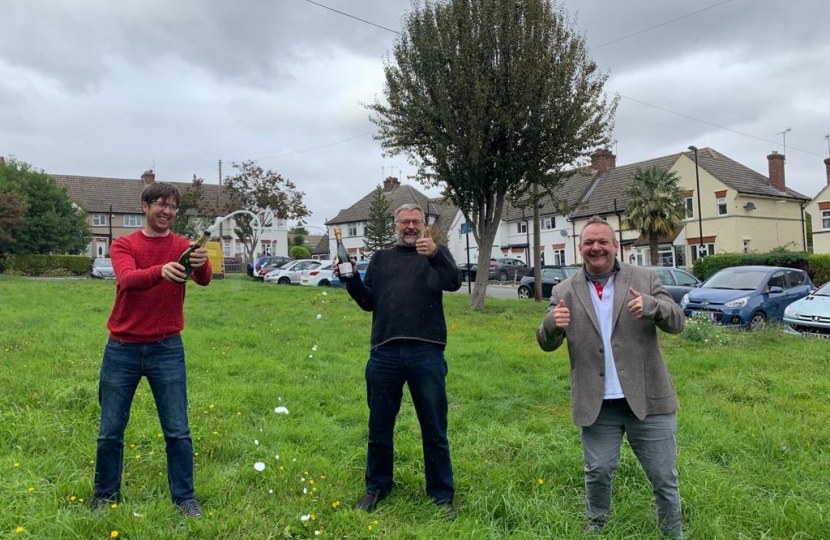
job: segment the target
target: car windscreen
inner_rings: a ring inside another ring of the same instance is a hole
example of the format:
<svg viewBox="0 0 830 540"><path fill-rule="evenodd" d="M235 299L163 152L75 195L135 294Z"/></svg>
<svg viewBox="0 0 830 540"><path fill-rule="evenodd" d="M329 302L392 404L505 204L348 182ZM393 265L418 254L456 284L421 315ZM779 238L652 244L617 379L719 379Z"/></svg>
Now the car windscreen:
<svg viewBox="0 0 830 540"><path fill-rule="evenodd" d="M813 296L830 296L830 281L817 289L813 294Z"/></svg>
<svg viewBox="0 0 830 540"><path fill-rule="evenodd" d="M721 271L711 277L701 288L722 289L747 290L755 290L761 285L767 275L767 271L763 270L754 270L731 269Z"/></svg>

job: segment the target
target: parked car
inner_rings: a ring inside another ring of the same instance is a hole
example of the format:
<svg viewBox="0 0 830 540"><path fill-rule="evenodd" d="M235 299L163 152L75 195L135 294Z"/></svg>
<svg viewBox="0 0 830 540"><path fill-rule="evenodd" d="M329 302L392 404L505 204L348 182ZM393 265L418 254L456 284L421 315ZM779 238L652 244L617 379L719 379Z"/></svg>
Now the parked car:
<svg viewBox="0 0 830 540"><path fill-rule="evenodd" d="M290 262L267 273L264 277L264 283L289 284L300 284L303 271L318 268L322 263L322 261L309 259L301 259Z"/></svg>
<svg viewBox="0 0 830 540"><path fill-rule="evenodd" d="M830 282L820 287L807 296L790 304L784 309L783 323L785 324L784 331L791 334L812 338L830 339Z"/></svg>
<svg viewBox="0 0 830 540"><path fill-rule="evenodd" d="M551 265L541 267L542 298L550 298L552 288L569 277L580 271L582 267L567 267ZM517 296L521 299L530 299L534 298L534 294L535 278L532 274L521 278Z"/></svg>
<svg viewBox="0 0 830 540"><path fill-rule="evenodd" d="M701 282L694 276L688 272L678 268L670 267L648 267L654 270L666 290L672 297L676 303L680 304L683 296L695 288L699 287Z"/></svg>
<svg viewBox="0 0 830 540"><path fill-rule="evenodd" d="M740 326L752 329L763 326L767 320L780 320L784 315L785 309L792 303L807 296L813 289L812 283L805 271L791 268L763 266L740 266L721 269L698 287L683 296L680 305L687 317L704 317L723 325Z"/></svg>
<svg viewBox="0 0 830 540"><path fill-rule="evenodd" d="M462 276L462 281L466 282L469 281L475 281L477 274L477 264L473 263L462 263L457 265Z"/></svg>
<svg viewBox="0 0 830 540"><path fill-rule="evenodd" d="M520 259L510 258L498 258L490 260L489 279L503 281L512 280L532 274L532 267L528 266L525 262Z"/></svg>
<svg viewBox="0 0 830 540"><path fill-rule="evenodd" d="M96 258L92 263L90 270L90 276L94 278L107 279L115 279L115 275L111 260L110 258Z"/></svg>
<svg viewBox="0 0 830 540"><path fill-rule="evenodd" d="M357 261L356 263L357 269L361 279L365 278L365 274L370 261L364 260L362 261ZM333 275L331 281L330 286L335 287L344 287L344 284L340 281L338 277Z"/></svg>
<svg viewBox="0 0 830 540"><path fill-rule="evenodd" d="M256 258L254 262L248 264L247 268L248 276L257 279L263 279L267 272L263 272L263 267L267 265L272 265L271 270L294 260L289 257L283 256L264 256Z"/></svg>
<svg viewBox="0 0 830 540"><path fill-rule="evenodd" d="M333 275L332 261L320 261L321 265L316 268L304 270L302 273L300 284L306 286L329 286Z"/></svg>

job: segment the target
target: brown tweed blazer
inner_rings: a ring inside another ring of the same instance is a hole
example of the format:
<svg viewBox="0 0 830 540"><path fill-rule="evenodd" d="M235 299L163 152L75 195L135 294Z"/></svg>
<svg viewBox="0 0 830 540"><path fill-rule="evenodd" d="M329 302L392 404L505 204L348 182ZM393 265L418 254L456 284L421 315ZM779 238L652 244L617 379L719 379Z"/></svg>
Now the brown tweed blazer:
<svg viewBox="0 0 830 540"><path fill-rule="evenodd" d="M683 330L685 322L684 313L668 293L652 270L621 263L615 278L611 344L621 386L632 411L640 420L651 414L664 414L676 411L679 407L677 396L658 341L657 329L676 334ZM554 351L567 339L570 364L571 399L574 424L580 426L591 426L598 416L603 400L605 366L603 344L589 288L594 286L588 282L583 271L553 287L547 314L535 333L539 344L544 351ZM567 329L557 328L553 316L553 309L559 302L562 298L569 309L571 320ZM643 318L633 318L626 305L631 299L629 287L641 293L644 305Z"/></svg>

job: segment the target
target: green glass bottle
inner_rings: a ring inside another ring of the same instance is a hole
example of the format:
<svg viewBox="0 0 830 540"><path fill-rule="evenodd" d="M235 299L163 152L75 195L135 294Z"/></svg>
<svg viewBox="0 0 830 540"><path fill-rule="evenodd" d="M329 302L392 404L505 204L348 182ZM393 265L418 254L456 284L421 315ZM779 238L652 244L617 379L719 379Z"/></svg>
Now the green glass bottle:
<svg viewBox="0 0 830 540"><path fill-rule="evenodd" d="M210 231L204 231L196 241L194 245L190 246L181 256L178 261L185 269L185 281L189 279L194 269L191 264L189 259L192 252L196 249L203 247L211 236Z"/></svg>

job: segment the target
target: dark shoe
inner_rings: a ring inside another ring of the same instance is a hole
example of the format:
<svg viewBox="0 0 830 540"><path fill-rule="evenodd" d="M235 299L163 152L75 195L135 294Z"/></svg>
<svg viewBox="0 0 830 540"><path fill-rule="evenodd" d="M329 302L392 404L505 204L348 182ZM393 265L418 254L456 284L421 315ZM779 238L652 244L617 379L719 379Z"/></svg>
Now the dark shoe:
<svg viewBox="0 0 830 540"><path fill-rule="evenodd" d="M441 512L445 520L452 521L456 521L458 514L452 502L438 502L437 505Z"/></svg>
<svg viewBox="0 0 830 540"><path fill-rule="evenodd" d="M107 510L111 508L113 504L117 504L116 499L112 499L103 497L94 496L90 502L90 509L94 512L98 512Z"/></svg>
<svg viewBox="0 0 830 540"><path fill-rule="evenodd" d="M199 504L196 499L188 499L175 504L181 512L187 516L194 519L202 519L202 512Z"/></svg>
<svg viewBox="0 0 830 540"><path fill-rule="evenodd" d="M600 534L605 526L605 520L595 518L588 521L585 526L583 530L585 533L592 534Z"/></svg>
<svg viewBox="0 0 830 540"><path fill-rule="evenodd" d="M355 505L355 509L362 510L368 512L373 512L378 504L384 497L377 494L367 492L357 501Z"/></svg>

